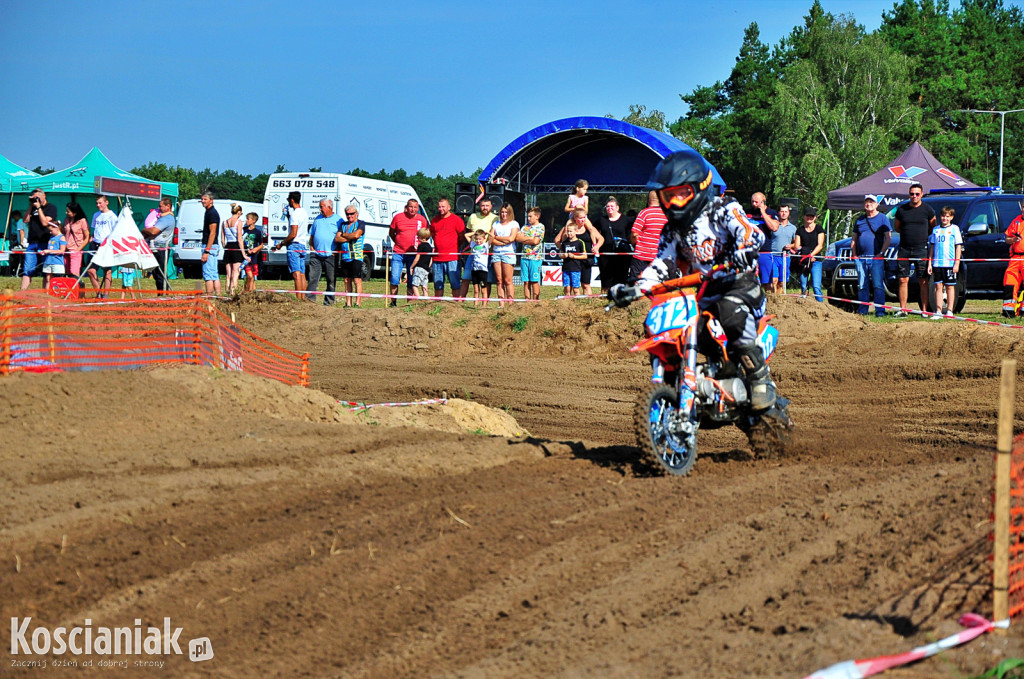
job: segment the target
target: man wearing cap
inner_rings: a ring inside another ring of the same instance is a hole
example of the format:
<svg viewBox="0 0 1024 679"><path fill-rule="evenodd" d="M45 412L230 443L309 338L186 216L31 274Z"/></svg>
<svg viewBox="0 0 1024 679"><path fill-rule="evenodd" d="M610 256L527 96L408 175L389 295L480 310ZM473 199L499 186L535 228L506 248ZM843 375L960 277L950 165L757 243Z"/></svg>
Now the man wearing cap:
<svg viewBox="0 0 1024 679"><path fill-rule="evenodd" d="M873 195L865 195L864 200L865 212L855 221L851 246L851 253L857 269L859 292L858 298L861 303L857 312L862 315L868 315L868 302L873 298L876 318L885 316L884 255L890 244L891 238L891 225L887 216L878 212L877 198ZM904 280L904 293L906 289Z"/></svg>
<svg viewBox="0 0 1024 679"><path fill-rule="evenodd" d="M1010 260L1004 275L1003 286L1004 293L1003 297L1002 312L1004 316L1011 317L1020 316L1021 310L1017 302L1024 279L1024 200L1019 205L1022 214L1015 217L1007 229L1005 237L1010 253Z"/></svg>
<svg viewBox="0 0 1024 679"><path fill-rule="evenodd" d="M930 206L922 202L923 192L923 185L914 183L909 190L910 201L898 207L895 216L894 231L901 234L898 252L897 273L899 281L899 295L900 310L893 314L897 317L907 317L908 284L911 264L914 264L920 288L919 304L923 312L927 307L928 292L927 267L927 245L932 229L937 223L934 211Z"/></svg>

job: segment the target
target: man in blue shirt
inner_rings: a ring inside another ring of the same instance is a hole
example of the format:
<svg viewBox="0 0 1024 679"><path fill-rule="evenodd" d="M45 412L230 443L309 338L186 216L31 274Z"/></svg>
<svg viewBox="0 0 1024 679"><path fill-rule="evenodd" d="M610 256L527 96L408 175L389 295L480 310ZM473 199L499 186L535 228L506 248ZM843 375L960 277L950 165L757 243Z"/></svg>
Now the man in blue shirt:
<svg viewBox="0 0 1024 679"><path fill-rule="evenodd" d="M787 247L792 244L797 232L797 226L789 222L791 206L783 203L778 210L778 225L776 229L767 234L772 254L771 289L774 294L783 294L790 275L789 264L789 256Z"/></svg>
<svg viewBox="0 0 1024 679"><path fill-rule="evenodd" d="M312 247L309 260L309 276L306 291L311 293L317 289L322 271L327 281L326 294L324 298L324 305L334 304L335 300L334 296L336 279L335 258L335 237L339 230L342 215L336 215L333 210L333 201L329 199L320 200L320 215L314 220L310 230L310 239ZM313 302L314 296L308 295L308 299Z"/></svg>
<svg viewBox="0 0 1024 679"><path fill-rule="evenodd" d="M857 267L860 305L858 309L858 314L867 315L872 291L876 317L885 316L884 255L890 244L891 238L891 225L887 216L878 212L877 198L873 195L865 195L864 200L865 213L855 221L851 246L851 254Z"/></svg>

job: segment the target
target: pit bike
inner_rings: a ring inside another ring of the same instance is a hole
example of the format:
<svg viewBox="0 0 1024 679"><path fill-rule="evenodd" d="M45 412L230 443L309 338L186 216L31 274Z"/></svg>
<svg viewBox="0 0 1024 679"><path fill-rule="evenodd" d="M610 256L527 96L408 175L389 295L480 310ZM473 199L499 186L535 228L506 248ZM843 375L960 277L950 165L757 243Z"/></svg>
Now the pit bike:
<svg viewBox="0 0 1024 679"><path fill-rule="evenodd" d="M647 461L663 473L682 477L690 472L697 458L699 430L734 425L746 434L755 457L771 457L781 454L794 425L788 414L789 401L779 396L772 407L758 412L751 408L747 382L743 378L740 365L731 359L724 327L710 311L700 309L698 304L710 282L718 277L734 275L729 265L718 265L706 273L696 273L662 282L645 293L633 287L627 303L646 295L653 302L645 320L646 337L631 348L631 352L646 351L650 354L652 370L651 383L640 394L634 412L634 425L638 443ZM756 340L768 362L776 347L779 333L769 322L774 316L764 316L759 320Z"/></svg>

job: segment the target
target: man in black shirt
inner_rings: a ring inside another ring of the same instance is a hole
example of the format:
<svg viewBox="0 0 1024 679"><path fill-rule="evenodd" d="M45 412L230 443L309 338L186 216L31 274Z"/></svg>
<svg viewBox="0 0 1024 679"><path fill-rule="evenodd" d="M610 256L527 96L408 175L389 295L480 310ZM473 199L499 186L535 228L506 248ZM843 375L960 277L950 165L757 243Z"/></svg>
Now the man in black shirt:
<svg viewBox="0 0 1024 679"><path fill-rule="evenodd" d="M910 202L897 208L894 221L894 231L901 234L898 252L897 274L899 282L898 296L901 309L895 313L894 317L907 317L908 283L911 264L915 264L916 273L920 289L920 307L922 311L926 310L928 293L927 260L926 262L928 239L936 222L935 213L930 206L922 202L923 192L923 185L914 183L909 190Z"/></svg>
<svg viewBox="0 0 1024 679"><path fill-rule="evenodd" d="M48 203L45 192L40 189L35 189L29 196L29 207L24 220L28 225L27 244L24 256L24 264L20 289L24 290L29 288L32 277L38 273L42 259L37 255L37 251L46 249L50 237L49 228L50 222L59 222L57 208L53 205Z"/></svg>

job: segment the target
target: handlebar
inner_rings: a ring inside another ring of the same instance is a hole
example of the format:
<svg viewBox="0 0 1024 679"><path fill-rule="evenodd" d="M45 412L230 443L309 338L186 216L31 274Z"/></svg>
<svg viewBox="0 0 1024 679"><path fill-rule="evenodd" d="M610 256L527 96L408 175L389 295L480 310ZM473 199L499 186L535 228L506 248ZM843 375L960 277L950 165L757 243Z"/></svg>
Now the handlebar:
<svg viewBox="0 0 1024 679"><path fill-rule="evenodd" d="M627 305L643 296L652 297L667 294L679 289L701 286L723 274L732 274L735 268L731 263L717 264L705 273L697 272L658 283L648 290L644 291L634 287L630 289L631 294L629 298L621 301L625 301ZM615 301L605 306L605 311L608 312L617 305ZM608 297L611 298L611 292Z"/></svg>
<svg viewBox="0 0 1024 679"><path fill-rule="evenodd" d="M716 265L709 271L705 273L698 272L659 283L646 292L647 296L660 295L665 294L683 288L698 286L707 281L712 280L721 274L731 273L734 267L730 263Z"/></svg>

